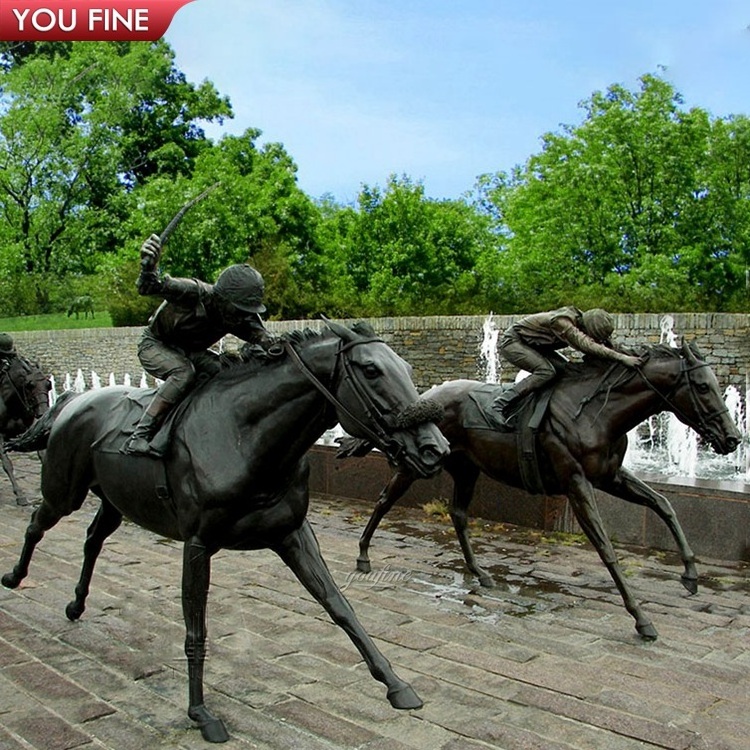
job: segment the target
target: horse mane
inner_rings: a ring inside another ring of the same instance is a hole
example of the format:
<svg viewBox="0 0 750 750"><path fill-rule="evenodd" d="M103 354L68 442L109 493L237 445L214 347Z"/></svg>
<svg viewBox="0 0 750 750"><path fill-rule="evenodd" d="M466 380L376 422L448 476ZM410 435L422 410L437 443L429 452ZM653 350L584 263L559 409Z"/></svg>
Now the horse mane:
<svg viewBox="0 0 750 750"><path fill-rule="evenodd" d="M277 355L269 355L261 346L246 345L241 348L238 356L226 358L223 370L215 376L220 379L227 379L244 378L276 366L287 359L286 351L282 351ZM307 328L290 331L283 334L279 337L279 342L287 342L295 346L304 346L314 341L328 339L334 337L335 333L327 328L318 330ZM369 324L363 321L358 321L351 325L350 329L359 336L376 337L375 329Z"/></svg>

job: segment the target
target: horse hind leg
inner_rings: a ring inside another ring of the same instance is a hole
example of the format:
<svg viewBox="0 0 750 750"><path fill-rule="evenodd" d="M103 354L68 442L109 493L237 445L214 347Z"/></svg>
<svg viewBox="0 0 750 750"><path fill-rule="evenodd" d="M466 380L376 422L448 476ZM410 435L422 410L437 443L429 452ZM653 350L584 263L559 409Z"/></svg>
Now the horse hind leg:
<svg viewBox="0 0 750 750"><path fill-rule="evenodd" d="M364 573L371 573L371 566L369 555L369 549L372 538L380 523L393 506L404 494L415 480L414 475L407 471L398 470L391 478L381 492L371 516L363 532L359 542L359 555L357 559L357 571Z"/></svg>
<svg viewBox="0 0 750 750"><path fill-rule="evenodd" d="M65 611L69 620L74 621L78 620L85 610L86 599L89 593L91 580L96 562L101 551L105 540L121 525L122 515L107 499L102 498L100 507L95 517L89 527L84 545L84 559L79 580L75 589L75 599L68 604Z"/></svg>
<svg viewBox="0 0 750 750"><path fill-rule="evenodd" d="M454 490L451 502L449 506L449 511L468 569L479 578L481 586L490 588L495 586L494 578L478 564L468 533L468 507L473 497L475 487L480 473L478 468L472 463L467 460L457 460L453 453L450 463L446 460L446 469L453 478Z"/></svg>
<svg viewBox="0 0 750 750"><path fill-rule="evenodd" d="M307 590L326 610L334 622L345 631L364 659L372 676L387 686L387 696L392 706L398 709L417 709L422 707L422 702L412 687L396 675L388 661L377 648L358 620L351 606L335 582L323 559L315 535L309 523L306 519L297 531L291 533L278 545L273 548Z"/></svg>
<svg viewBox="0 0 750 750"><path fill-rule="evenodd" d="M12 463L4 448L2 436L0 436L0 461L7 476L10 481L16 500L16 504L19 506L24 506L28 505L28 501L17 482Z"/></svg>
<svg viewBox="0 0 750 750"><path fill-rule="evenodd" d="M27 576L31 558L36 547L47 531L57 524L63 515L44 499L42 504L35 510L26 531L23 548L18 562L11 572L4 575L1 580L3 586L13 589L18 587L22 581Z"/></svg>

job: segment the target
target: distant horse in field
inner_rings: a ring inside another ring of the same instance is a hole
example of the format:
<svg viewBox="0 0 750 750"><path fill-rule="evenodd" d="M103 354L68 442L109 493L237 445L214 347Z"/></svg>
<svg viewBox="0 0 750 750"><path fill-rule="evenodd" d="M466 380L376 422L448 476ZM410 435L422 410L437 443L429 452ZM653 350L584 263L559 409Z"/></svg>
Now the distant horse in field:
<svg viewBox="0 0 750 750"><path fill-rule="evenodd" d="M566 494L579 524L608 569L643 639L656 639L657 632L631 592L596 507L595 488L632 503L650 508L664 521L676 542L685 568L681 581L691 594L697 591L696 561L670 502L622 466L627 447L627 432L660 411L670 411L707 441L717 453L726 454L736 450L742 437L727 411L715 375L695 347L683 343L681 350L658 345L644 350L642 366L635 370L597 360L567 365L564 376L553 385L548 407L535 434L536 461L543 491L550 495ZM467 565L485 587L493 585L492 577L478 565L467 532L467 511L480 473L512 487L525 488L523 460L517 434L513 429L467 426L467 415L476 409L475 398L488 385L473 381L449 381L426 392L423 397L444 406L444 415L438 425L450 443L451 453L443 465L455 483L449 510ZM357 569L370 572L369 544L381 519L417 478L412 471L399 467L383 490L361 537ZM364 454L360 443L357 455Z"/></svg>
<svg viewBox="0 0 750 750"><path fill-rule="evenodd" d="M95 316L94 309L94 303L93 298L89 295L84 295L75 298L70 305L67 312L67 317L71 317L74 313L77 319L79 319L79 314L84 313L84 319L86 319L90 313L92 320Z"/></svg>
<svg viewBox="0 0 750 750"><path fill-rule="evenodd" d="M49 377L35 364L23 357L16 355L10 359L0 371L0 461L10 481L18 505L26 505L27 501L16 479L12 463L6 451L5 439L16 437L23 432L48 409L51 384Z"/></svg>
<svg viewBox="0 0 750 750"><path fill-rule="evenodd" d="M84 611L95 562L106 538L118 528L123 516L158 535L184 542L182 600L186 631L185 652L188 660L189 714L210 742L229 738L222 722L204 705L203 672L206 649L206 609L212 556L220 549L272 549L356 645L374 678L386 684L391 705L402 709L419 708L422 703L410 685L398 677L362 627L323 560L307 516L309 464L305 454L325 430L339 422L351 434L373 440L389 457L416 475L430 476L438 471L449 445L432 420L440 413L436 407L419 402L409 366L364 324L350 328L327 321L329 330L323 334L299 333L285 336L283 355L265 362L251 361L231 365L194 391L173 424L171 440L163 459L120 454L119 449L141 413L134 401L146 404L153 391L114 386L82 393L55 407L13 445L18 450L46 449L41 478L43 501L30 520L19 562L1 583L15 589L26 576L35 546L60 519L79 509L90 490L101 499L100 509L88 530L80 579L65 614L76 621Z"/></svg>

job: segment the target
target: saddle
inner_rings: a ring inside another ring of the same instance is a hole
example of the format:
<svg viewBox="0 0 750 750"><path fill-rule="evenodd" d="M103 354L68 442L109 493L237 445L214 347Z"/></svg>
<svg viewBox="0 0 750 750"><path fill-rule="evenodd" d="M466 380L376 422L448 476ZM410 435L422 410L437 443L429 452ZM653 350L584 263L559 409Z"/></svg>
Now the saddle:
<svg viewBox="0 0 750 750"><path fill-rule="evenodd" d="M524 487L530 494L544 494L546 490L540 473L537 458L537 432L548 407L553 388L549 386L533 392L521 399L512 409L507 418L503 418L493 407L494 401L504 387L492 384L481 384L471 392L463 413L463 427L467 429L483 429L516 434L519 459L519 466Z"/></svg>

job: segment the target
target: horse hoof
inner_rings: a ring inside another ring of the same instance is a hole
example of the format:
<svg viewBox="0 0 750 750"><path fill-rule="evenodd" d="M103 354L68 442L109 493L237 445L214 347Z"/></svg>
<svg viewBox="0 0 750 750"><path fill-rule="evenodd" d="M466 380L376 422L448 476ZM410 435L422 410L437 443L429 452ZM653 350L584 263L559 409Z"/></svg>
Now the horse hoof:
<svg viewBox="0 0 750 750"><path fill-rule="evenodd" d="M30 505L31 504L29 500L24 496L19 496L16 498L16 502L17 506L22 507L26 507Z"/></svg>
<svg viewBox="0 0 750 750"><path fill-rule="evenodd" d="M655 628L651 623L648 622L640 625L636 625L636 629L639 634L644 640L649 641L654 641L658 639L658 634Z"/></svg>
<svg viewBox="0 0 750 750"><path fill-rule="evenodd" d="M13 573L8 573L3 576L1 580L3 586L10 589L14 589L18 587L21 581L21 579Z"/></svg>
<svg viewBox="0 0 750 750"><path fill-rule="evenodd" d="M216 718L210 714L203 704L190 709L188 712L189 717L197 723L204 740L214 743L222 743L229 740L229 735L222 720Z"/></svg>
<svg viewBox="0 0 750 750"><path fill-rule="evenodd" d="M411 686L405 683L403 686L389 690L387 696L391 704L394 708L402 710L419 709L423 707L423 702Z"/></svg>
<svg viewBox="0 0 750 750"><path fill-rule="evenodd" d="M479 576L480 585L485 588L494 588L496 585L494 579L491 575L487 574L483 574Z"/></svg>
<svg viewBox="0 0 750 750"><path fill-rule="evenodd" d="M691 595L695 595L698 590L698 582L696 578L687 577L683 575L681 578L681 583L685 588Z"/></svg>
<svg viewBox="0 0 750 750"><path fill-rule="evenodd" d="M74 602L70 602L66 607L65 612L66 616L69 620L74 622L78 620L82 615L85 609L85 607Z"/></svg>
<svg viewBox="0 0 750 750"><path fill-rule="evenodd" d="M361 558L357 560L357 571L362 573L366 573L366 574L371 572L371 564L369 560Z"/></svg>
<svg viewBox="0 0 750 750"><path fill-rule="evenodd" d="M222 743L229 740L229 734L222 720L214 718L199 725L204 741L215 743Z"/></svg>

